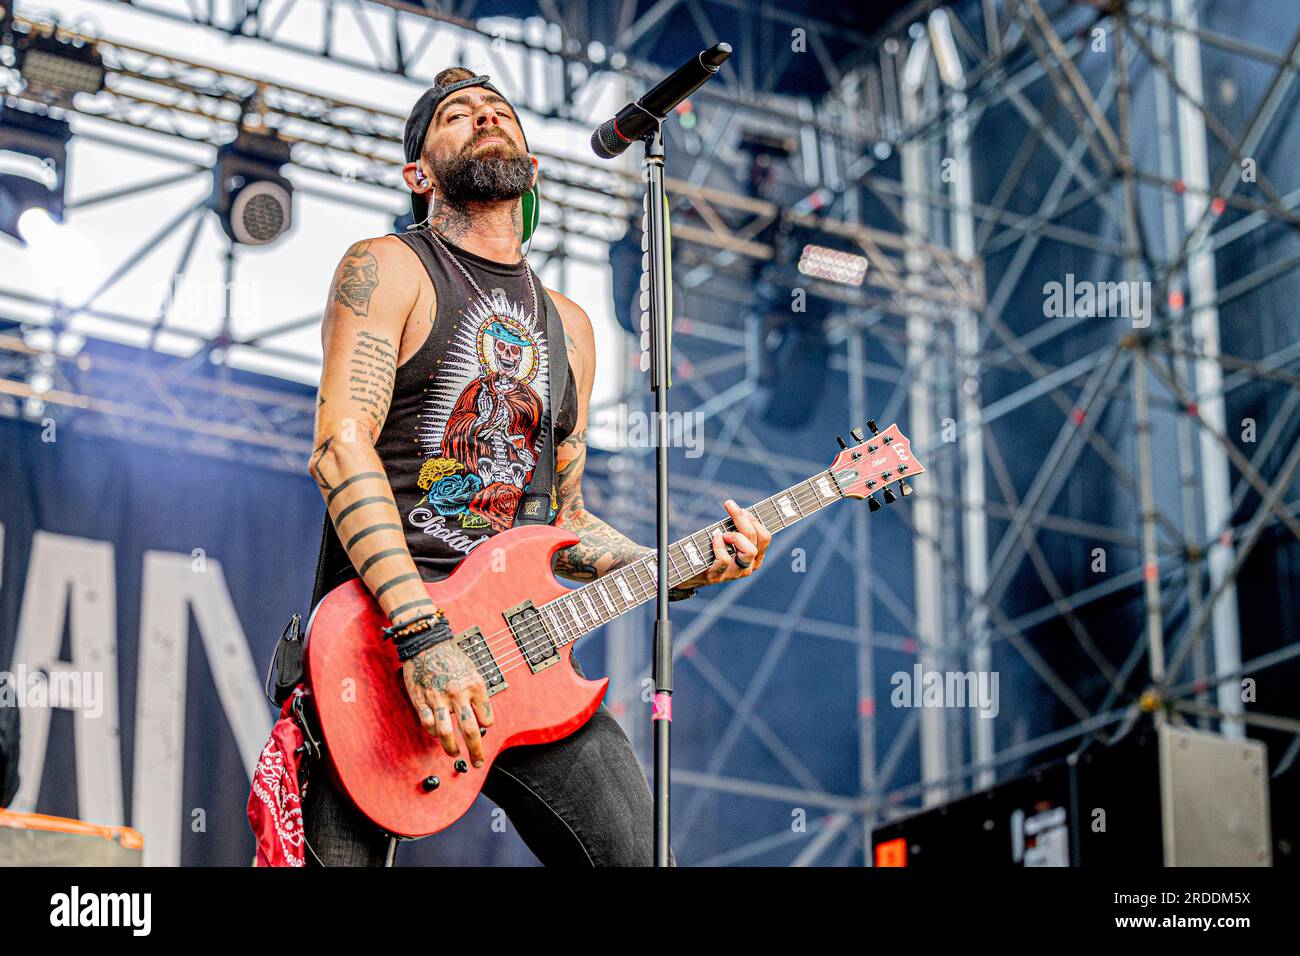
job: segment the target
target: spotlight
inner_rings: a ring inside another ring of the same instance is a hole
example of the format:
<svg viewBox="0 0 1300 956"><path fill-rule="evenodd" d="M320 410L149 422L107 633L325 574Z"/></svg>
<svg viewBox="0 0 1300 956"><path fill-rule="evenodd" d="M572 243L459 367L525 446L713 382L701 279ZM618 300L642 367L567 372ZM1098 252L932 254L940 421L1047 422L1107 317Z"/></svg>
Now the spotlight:
<svg viewBox="0 0 1300 956"><path fill-rule="evenodd" d="M803 246L798 266L799 273L810 277L856 287L862 285L868 266L868 261L865 256L820 245L809 243Z"/></svg>
<svg viewBox="0 0 1300 956"><path fill-rule="evenodd" d="M30 94L35 94L48 102L68 104L76 93L96 94L104 88L105 68L96 43L53 26L43 25L32 28L31 32L12 34L17 66ZM0 0L7 6L10 0Z"/></svg>
<svg viewBox="0 0 1300 956"><path fill-rule="evenodd" d="M24 215L35 209L43 210L55 222L62 222L67 145L72 133L67 122L5 106L0 108L0 231L25 242L27 238L19 227L19 220L32 221Z"/></svg>
<svg viewBox="0 0 1300 956"><path fill-rule="evenodd" d="M290 145L271 134L255 133L243 130L233 142L219 147L211 206L218 212L224 230L233 241L247 245L266 245L280 238L292 225L292 185L279 171L290 160Z"/></svg>

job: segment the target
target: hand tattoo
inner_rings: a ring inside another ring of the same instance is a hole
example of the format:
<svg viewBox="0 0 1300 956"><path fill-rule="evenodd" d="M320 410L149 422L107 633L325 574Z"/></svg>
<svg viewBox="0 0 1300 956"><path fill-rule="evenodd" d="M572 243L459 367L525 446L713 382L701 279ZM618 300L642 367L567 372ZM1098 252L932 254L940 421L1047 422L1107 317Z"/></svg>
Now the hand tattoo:
<svg viewBox="0 0 1300 956"><path fill-rule="evenodd" d="M476 672L466 654L451 641L445 641L430 648L413 658L414 664L412 676L414 682L418 687L444 692L453 685L464 686L472 681Z"/></svg>

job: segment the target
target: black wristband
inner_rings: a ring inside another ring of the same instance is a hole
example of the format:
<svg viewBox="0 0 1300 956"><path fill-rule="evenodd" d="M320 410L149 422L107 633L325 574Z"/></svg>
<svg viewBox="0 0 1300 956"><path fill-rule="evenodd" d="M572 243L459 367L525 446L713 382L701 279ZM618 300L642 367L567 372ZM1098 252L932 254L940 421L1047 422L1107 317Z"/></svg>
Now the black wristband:
<svg viewBox="0 0 1300 956"><path fill-rule="evenodd" d="M431 624L401 638L395 639L399 660L404 662L418 655L429 648L443 642L453 639L454 635L445 617L439 617Z"/></svg>

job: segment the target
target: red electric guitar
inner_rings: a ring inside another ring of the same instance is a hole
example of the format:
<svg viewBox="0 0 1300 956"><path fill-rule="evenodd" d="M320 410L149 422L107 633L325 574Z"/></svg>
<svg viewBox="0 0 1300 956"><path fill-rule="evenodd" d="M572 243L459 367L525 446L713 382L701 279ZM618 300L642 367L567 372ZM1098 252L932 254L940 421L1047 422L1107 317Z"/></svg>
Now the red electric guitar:
<svg viewBox="0 0 1300 956"><path fill-rule="evenodd" d="M388 622L361 580L355 578L327 593L312 613L305 650L305 675L336 781L364 815L386 833L407 838L426 837L454 823L473 803L496 756L507 747L553 741L574 732L593 715L605 693L609 678L591 681L580 678L569 663L574 641L656 595L656 555L652 554L576 589L563 586L551 571L554 553L579 542L572 533L552 525L525 525L496 534L489 547L472 550L447 579L425 585L431 599L444 610L458 642L482 673L493 701L494 722L483 741L484 766L472 768L462 741L460 757L448 757L438 740L424 730L406 693L394 647L378 635ZM854 428L855 444L843 448L829 468L749 508L774 533L842 498L867 498L873 512L882 506L873 493L882 492L886 503L896 500L892 484L905 496L912 492L905 480L925 472L895 424L879 432L872 421L870 437ZM670 544L671 584L690 579L712 562L711 534L736 529L729 518Z"/></svg>

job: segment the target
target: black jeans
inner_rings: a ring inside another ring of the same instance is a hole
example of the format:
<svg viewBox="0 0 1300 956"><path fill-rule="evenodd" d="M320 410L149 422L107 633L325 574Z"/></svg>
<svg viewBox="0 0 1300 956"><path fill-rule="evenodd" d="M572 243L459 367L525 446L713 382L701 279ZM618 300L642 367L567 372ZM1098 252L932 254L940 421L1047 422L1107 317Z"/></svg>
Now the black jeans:
<svg viewBox="0 0 1300 956"><path fill-rule="evenodd" d="M552 743L509 748L498 756L486 778L483 794L502 809L529 849L547 866L649 866L653 864L653 830L652 801L647 778L624 731L603 703L585 725L570 735ZM313 774L303 806L308 866L383 866L388 852L388 838L348 802L323 771Z"/></svg>

